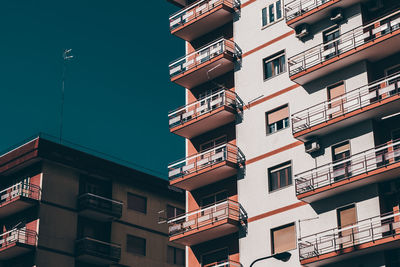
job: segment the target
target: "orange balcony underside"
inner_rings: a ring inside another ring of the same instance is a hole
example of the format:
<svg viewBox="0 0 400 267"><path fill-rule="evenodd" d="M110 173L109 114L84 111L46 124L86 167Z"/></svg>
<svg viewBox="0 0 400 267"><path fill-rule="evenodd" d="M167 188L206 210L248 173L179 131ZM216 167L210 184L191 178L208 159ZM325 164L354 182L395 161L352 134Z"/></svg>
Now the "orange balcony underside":
<svg viewBox="0 0 400 267"><path fill-rule="evenodd" d="M371 241L366 243L345 248L332 252L324 254L314 257L303 260L300 261L303 266L314 267L323 265L348 259L348 258L353 257L360 256L364 254L371 253L378 251L387 250L396 248L400 247L400 235L383 238L375 241Z"/></svg>
<svg viewBox="0 0 400 267"><path fill-rule="evenodd" d="M0 249L0 260L7 260L20 256L29 252L35 249L35 246L17 242L9 245L7 247L1 248Z"/></svg>
<svg viewBox="0 0 400 267"><path fill-rule="evenodd" d="M197 244L218 238L224 236L237 232L239 229L239 221L229 218L220 220L210 224L188 231L187 232L170 237L170 242L173 242L188 246L196 245Z"/></svg>
<svg viewBox="0 0 400 267"><path fill-rule="evenodd" d="M297 83L302 85L328 74L341 68L343 68L359 61L365 60L367 59L373 62L379 60L397 52L400 51L400 46L398 45L400 41L400 28L399 30L394 31L374 40L342 54L304 70L294 75L290 76L290 79Z"/></svg>
<svg viewBox="0 0 400 267"><path fill-rule="evenodd" d="M360 174L353 177L341 180L330 185L324 186L308 192L297 195L298 199L303 201L309 203L319 200L323 198L327 198L353 189L357 187L361 187L373 183L380 182L386 180L397 178L400 174L400 162L398 162L393 164L378 168L374 170L367 173Z"/></svg>
<svg viewBox="0 0 400 267"><path fill-rule="evenodd" d="M326 134L348 126L353 125L359 122L370 119L375 118L380 118L385 116L399 111L400 103L400 95L396 95L382 100L346 114L341 115L330 120L326 122L321 123L312 127L296 133L294 133L294 137L304 142L311 139L315 137L322 136Z"/></svg>
<svg viewBox="0 0 400 267"><path fill-rule="evenodd" d="M17 213L37 204L38 202L37 200L21 196L17 197L15 197L15 198L8 202L2 203L0 206L0 219Z"/></svg>
<svg viewBox="0 0 400 267"><path fill-rule="evenodd" d="M184 176L170 181L170 185L186 190L190 191L203 186L208 185L232 176L236 174L238 170L237 169L237 164L229 161L224 161L219 163Z"/></svg>
<svg viewBox="0 0 400 267"><path fill-rule="evenodd" d="M169 130L173 133L189 139L219 127L229 123L235 120L235 110L232 108L227 106L223 106L210 112L202 115L185 123L175 127L174 127Z"/></svg>
<svg viewBox="0 0 400 267"><path fill-rule="evenodd" d="M234 61L233 57L225 53L213 58L197 66L192 68L189 70L182 73L171 78L171 81L176 83L186 88L190 89L207 81L208 79L207 72L213 68L212 73L209 74L210 78L212 79L233 70L234 66ZM221 65L217 67L217 65Z"/></svg>
<svg viewBox="0 0 400 267"><path fill-rule="evenodd" d="M218 7L212 9L198 17L183 25L177 28L172 30L170 33L187 41L191 41L227 23L233 19L233 9L222 2Z"/></svg>

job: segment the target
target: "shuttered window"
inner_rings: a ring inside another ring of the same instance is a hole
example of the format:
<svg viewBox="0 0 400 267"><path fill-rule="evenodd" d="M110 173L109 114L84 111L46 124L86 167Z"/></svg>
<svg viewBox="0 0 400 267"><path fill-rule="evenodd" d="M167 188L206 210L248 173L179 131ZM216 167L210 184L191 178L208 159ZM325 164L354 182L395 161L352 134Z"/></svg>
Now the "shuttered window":
<svg viewBox="0 0 400 267"><path fill-rule="evenodd" d="M127 204L128 209L137 211L142 213L146 213L147 211L147 198L145 197L130 193L128 193L127 196Z"/></svg>
<svg viewBox="0 0 400 267"><path fill-rule="evenodd" d="M273 191L278 189L292 184L292 176L291 163L290 161L273 167L268 169L269 183L269 191Z"/></svg>
<svg viewBox="0 0 400 267"><path fill-rule="evenodd" d="M296 248L296 239L295 224L291 223L271 230L272 244L272 253L274 254L283 252L291 250Z"/></svg>
<svg viewBox="0 0 400 267"><path fill-rule="evenodd" d="M131 235L127 235L127 243L126 248L127 252L131 253L145 256L146 254L146 239Z"/></svg>
<svg viewBox="0 0 400 267"><path fill-rule="evenodd" d="M278 131L285 128L289 127L289 109L288 105L286 105L266 113L266 123L267 127L266 128L267 134L270 134Z"/></svg>

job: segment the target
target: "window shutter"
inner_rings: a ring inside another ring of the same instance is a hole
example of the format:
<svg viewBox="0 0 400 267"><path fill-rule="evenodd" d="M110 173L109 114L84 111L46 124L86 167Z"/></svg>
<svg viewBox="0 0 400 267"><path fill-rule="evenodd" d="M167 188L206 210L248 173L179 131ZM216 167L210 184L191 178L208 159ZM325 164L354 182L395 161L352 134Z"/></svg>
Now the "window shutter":
<svg viewBox="0 0 400 267"><path fill-rule="evenodd" d="M274 254L279 253L290 250L296 248L296 243L295 226L296 225L292 224L275 230L273 230L273 252Z"/></svg>
<svg viewBox="0 0 400 267"><path fill-rule="evenodd" d="M288 106L286 106L284 107L279 109L272 112L268 114L268 123L269 125L281 120L282 120L289 117L289 110Z"/></svg>

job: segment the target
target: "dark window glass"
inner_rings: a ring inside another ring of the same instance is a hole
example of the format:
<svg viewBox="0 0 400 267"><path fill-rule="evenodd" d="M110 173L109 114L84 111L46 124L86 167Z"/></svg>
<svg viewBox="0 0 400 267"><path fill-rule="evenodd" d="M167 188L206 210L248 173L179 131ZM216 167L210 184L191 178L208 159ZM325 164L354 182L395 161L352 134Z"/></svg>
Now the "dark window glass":
<svg viewBox="0 0 400 267"><path fill-rule="evenodd" d="M276 14L277 20L281 18L282 16L281 4L281 0L280 0L276 2Z"/></svg>
<svg viewBox="0 0 400 267"><path fill-rule="evenodd" d="M145 256L146 254L146 239L130 235L127 235L127 242L126 249L127 247L127 252L131 253Z"/></svg>
<svg viewBox="0 0 400 267"><path fill-rule="evenodd" d="M173 218L185 213L185 210L180 208L175 207L170 205L167 205L167 218Z"/></svg>
<svg viewBox="0 0 400 267"><path fill-rule="evenodd" d="M181 249L170 246L168 246L167 253L167 263L179 265L185 266L185 253L184 249Z"/></svg>
<svg viewBox="0 0 400 267"><path fill-rule="evenodd" d="M267 8L263 8L262 11L262 26L266 26L268 22L267 15Z"/></svg>
<svg viewBox="0 0 400 267"><path fill-rule="evenodd" d="M292 184L292 179L291 162L288 162L284 163L268 169L269 183L269 191L273 191L278 189Z"/></svg>
<svg viewBox="0 0 400 267"><path fill-rule="evenodd" d="M269 22L271 23L275 21L274 10L274 4L270 4L272 5L269 5Z"/></svg>
<svg viewBox="0 0 400 267"><path fill-rule="evenodd" d="M286 70L285 59L285 55L284 50L280 52L275 54L269 57L268 57L263 60L264 64L264 79L268 79L277 75L285 71Z"/></svg>
<svg viewBox="0 0 400 267"><path fill-rule="evenodd" d="M147 201L146 197L144 197L130 193L128 193L127 196L128 209L134 210L142 213L146 213L147 211Z"/></svg>

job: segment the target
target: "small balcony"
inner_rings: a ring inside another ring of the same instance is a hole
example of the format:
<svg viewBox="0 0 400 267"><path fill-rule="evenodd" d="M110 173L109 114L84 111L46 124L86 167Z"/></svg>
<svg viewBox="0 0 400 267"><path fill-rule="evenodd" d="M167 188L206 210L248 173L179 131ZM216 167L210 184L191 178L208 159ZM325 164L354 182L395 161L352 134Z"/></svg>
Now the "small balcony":
<svg viewBox="0 0 400 267"><path fill-rule="evenodd" d="M107 265L116 263L120 261L121 255L121 246L116 244L101 241L87 237L76 241L75 251L77 260L84 262L95 264L103 265Z"/></svg>
<svg viewBox="0 0 400 267"><path fill-rule="evenodd" d="M184 245L190 246L214 239L234 233L238 231L242 223L247 219L247 215L239 203L232 200L225 200L209 206L203 207L201 209L189 212L168 220L170 240L171 241Z"/></svg>
<svg viewBox="0 0 400 267"><path fill-rule="evenodd" d="M310 267L319 266L323 266L327 264L338 262L351 257L361 256L366 254L400 247L400 213L388 213L374 217L358 222L354 225L342 228L336 228L306 237L300 238L298 242L299 246L299 254L301 265Z"/></svg>
<svg viewBox="0 0 400 267"><path fill-rule="evenodd" d="M24 229L14 229L0 235L1 240L0 245L0 260L2 261L11 259L25 254L36 249L38 237L36 232L31 230Z"/></svg>
<svg viewBox="0 0 400 267"><path fill-rule="evenodd" d="M400 140L387 142L388 143L351 156L343 160L327 164L305 172L295 175L295 185L297 198L301 200L309 203L360 187L364 186L368 184L396 178L400 175Z"/></svg>
<svg viewBox="0 0 400 267"><path fill-rule="evenodd" d="M240 6L240 2L237 0L203 0L201 1L197 1L191 5L186 7L182 10L170 16L169 20L170 22L170 29L171 33L189 42L233 20L233 15L235 11Z"/></svg>
<svg viewBox="0 0 400 267"><path fill-rule="evenodd" d="M110 199L89 193L85 193L78 197L78 207L79 215L90 218L103 221L109 221L120 218L122 216L122 212L123 202Z"/></svg>
<svg viewBox="0 0 400 267"><path fill-rule="evenodd" d="M322 43L297 55L290 57L288 61L290 78L295 82L302 85L328 74L362 60L376 61L383 58L400 51L400 47L398 44L400 41L400 11L396 11L367 25L356 28L348 32L341 34L338 38L326 43Z"/></svg>
<svg viewBox="0 0 400 267"><path fill-rule="evenodd" d="M223 38L221 38L179 59L172 62L169 66L169 70L171 81L176 83L186 88L190 89L201 84L226 73L234 69L234 63L239 54L239 53L234 42Z"/></svg>
<svg viewBox="0 0 400 267"><path fill-rule="evenodd" d="M211 184L237 174L239 169L244 163L245 159L238 147L230 144L224 144L191 156L171 164L168 166L170 185L189 191L199 188L206 185Z"/></svg>
<svg viewBox="0 0 400 267"><path fill-rule="evenodd" d="M227 90L219 90L219 91L211 95L197 101L189 104L169 113L169 126L171 132L186 138L192 138L206 132L235 121L236 115L239 109L241 109L242 105L237 96L234 92Z"/></svg>
<svg viewBox="0 0 400 267"><path fill-rule="evenodd" d="M21 182L10 187L0 191L0 219L15 214L28 208L38 204L41 196L41 188L38 186Z"/></svg>
<svg viewBox="0 0 400 267"><path fill-rule="evenodd" d="M292 114L292 130L294 137L304 142L311 139L357 123L367 119L380 118L400 111L400 72L356 89L348 92L343 95L328 101L323 102L296 113Z"/></svg>
<svg viewBox="0 0 400 267"><path fill-rule="evenodd" d="M202 266L204 267L242 267L242 265L238 262L230 260L225 260L227 261L222 261L209 264L205 265Z"/></svg>

